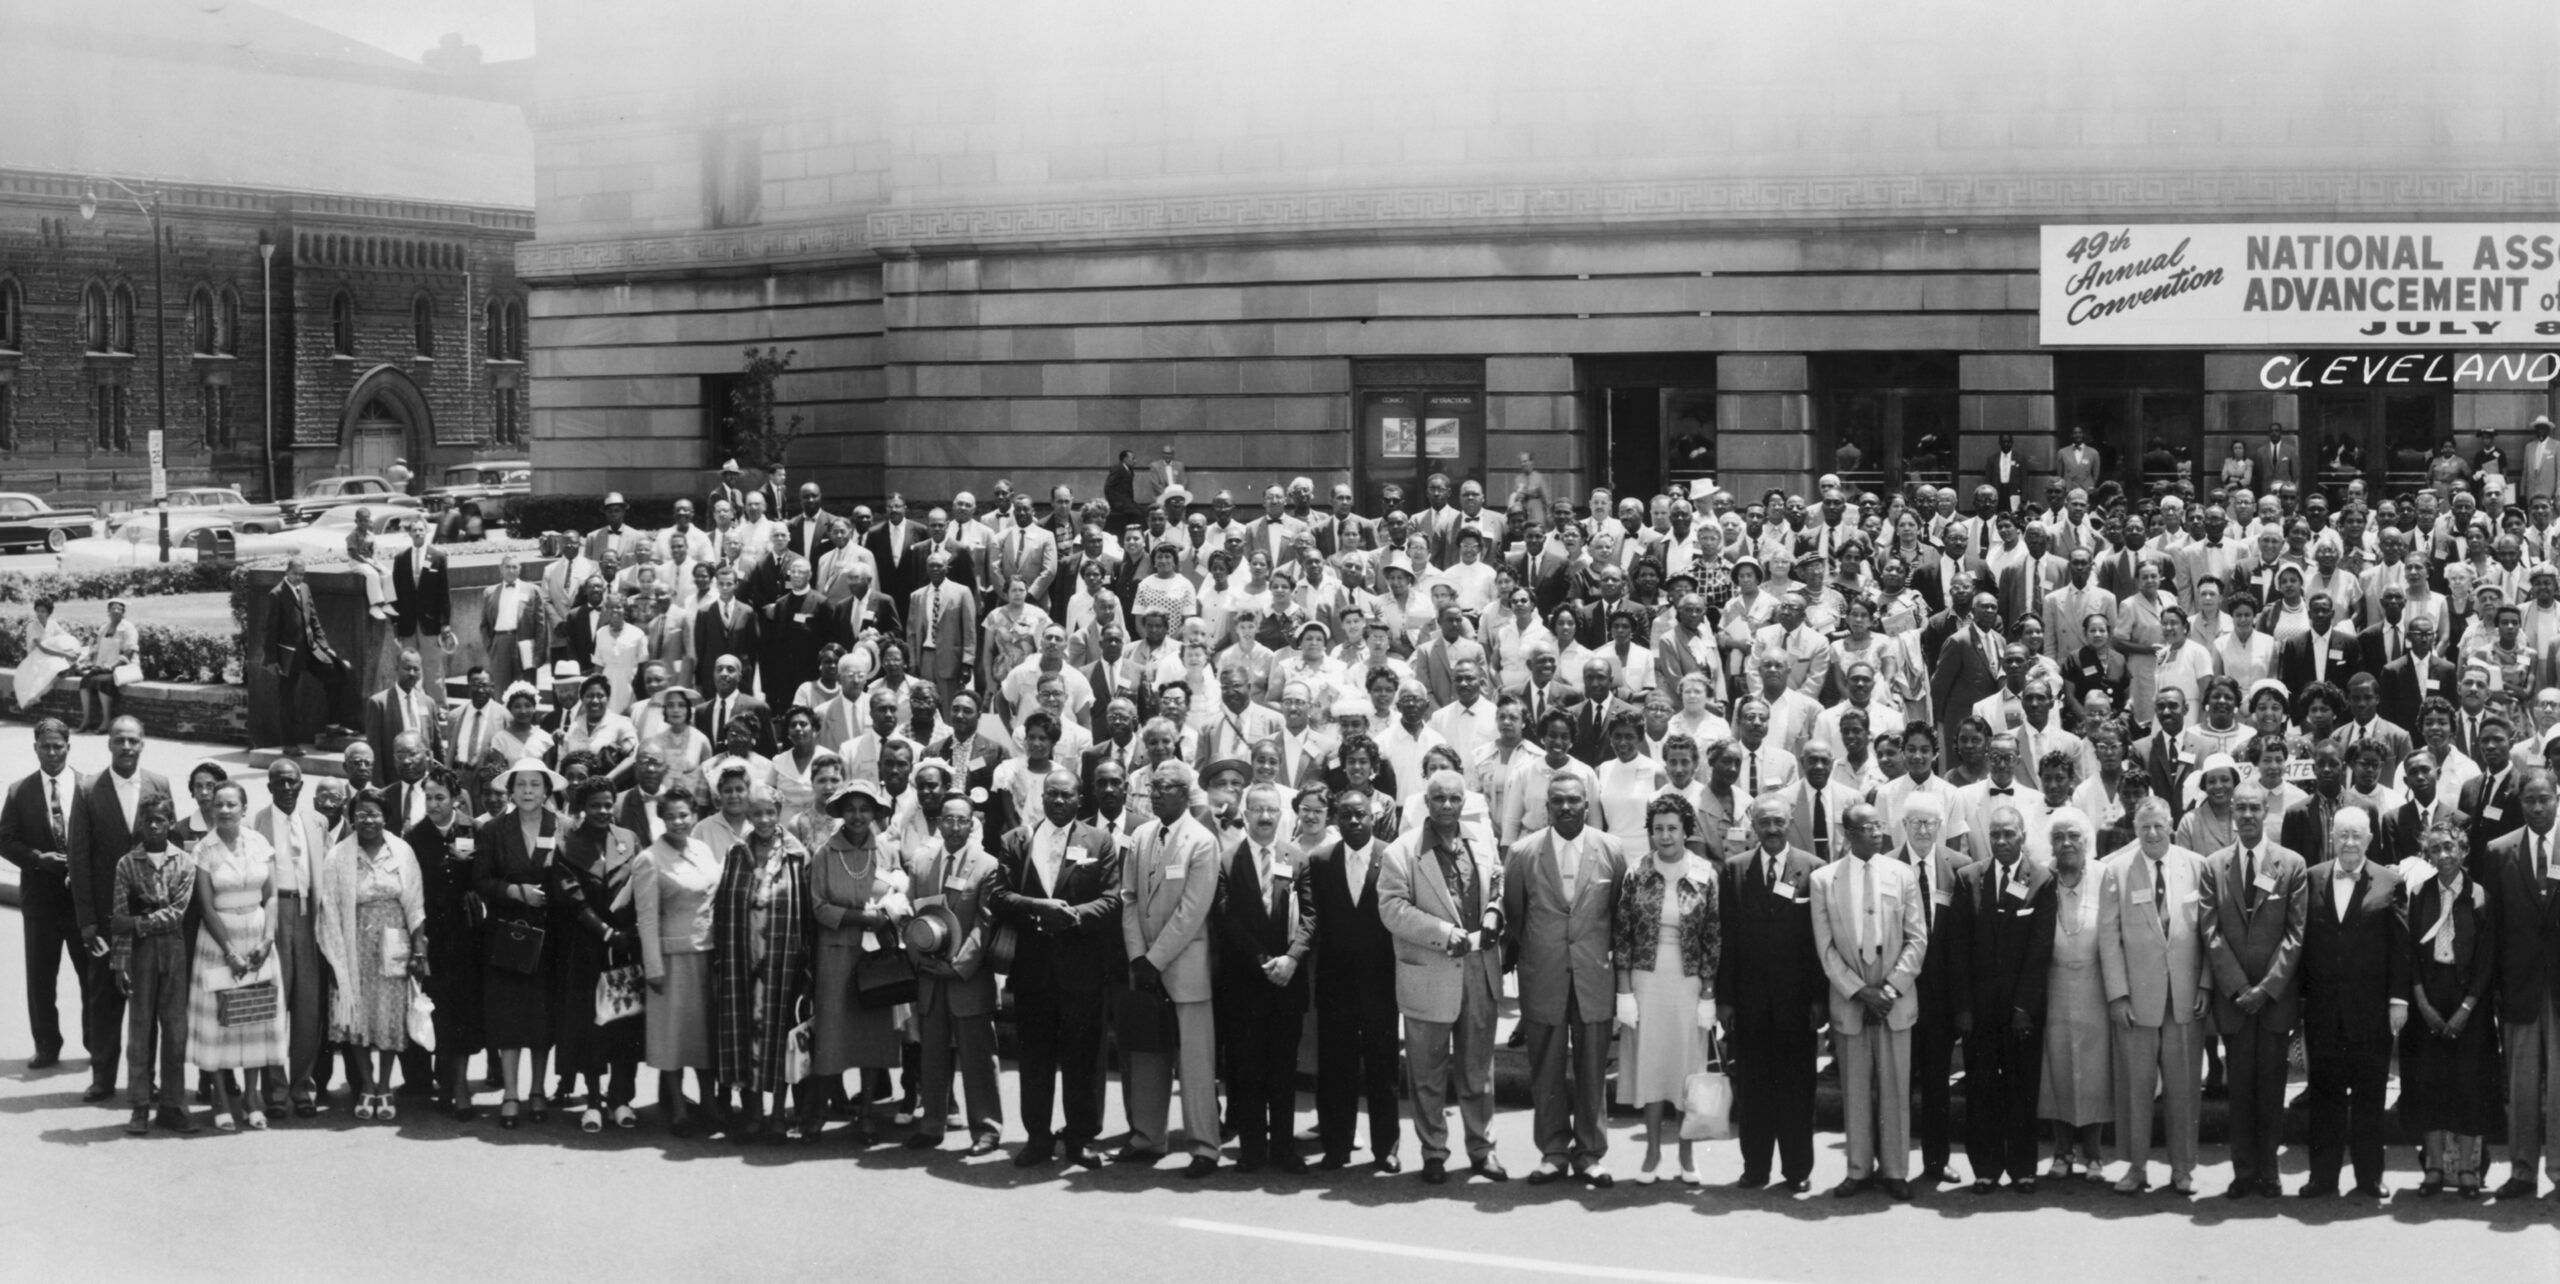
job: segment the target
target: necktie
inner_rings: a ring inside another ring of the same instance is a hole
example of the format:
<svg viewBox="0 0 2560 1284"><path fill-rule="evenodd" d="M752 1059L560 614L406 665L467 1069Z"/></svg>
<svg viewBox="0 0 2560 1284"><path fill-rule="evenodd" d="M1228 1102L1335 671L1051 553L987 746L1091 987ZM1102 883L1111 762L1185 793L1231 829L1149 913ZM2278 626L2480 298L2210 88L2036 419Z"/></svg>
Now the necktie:
<svg viewBox="0 0 2560 1284"><path fill-rule="evenodd" d="M1756 798L1760 792L1760 772L1758 750L1753 750L1748 754L1749 776L1749 787L1751 795Z"/></svg>
<svg viewBox="0 0 2560 1284"><path fill-rule="evenodd" d="M1818 790L1813 797L1813 824L1812 831L1814 854L1820 859L1828 860L1829 828L1827 824L1827 805Z"/></svg>
<svg viewBox="0 0 2560 1284"><path fill-rule="evenodd" d="M939 619L942 612L942 602L939 586L931 586L928 591L928 627L924 643L927 648L935 645Z"/></svg>
<svg viewBox="0 0 2560 1284"><path fill-rule="evenodd" d="M1773 892L1778 880L1778 871L1776 855L1764 851L1762 862L1762 870L1765 887Z"/></svg>
<svg viewBox="0 0 2560 1284"><path fill-rule="evenodd" d="M2535 879L2538 888L2549 879L2548 852L2542 837L2537 835L2529 837L2528 841L2533 848Z"/></svg>
<svg viewBox="0 0 2560 1284"><path fill-rule="evenodd" d="M2242 881L2242 897L2245 908L2254 909L2257 901L2255 886L2254 861L2254 850L2243 846L2241 863Z"/></svg>
<svg viewBox="0 0 2560 1284"><path fill-rule="evenodd" d="M1915 852L1915 866L1918 873L1924 914L1924 926L1934 925L1935 901L1931 881L1932 856L1925 852Z"/></svg>
<svg viewBox="0 0 2560 1284"><path fill-rule="evenodd" d="M57 848L67 848L69 844L64 814L60 802L58 777L47 775L46 780L49 817L53 841Z"/></svg>
<svg viewBox="0 0 2560 1284"><path fill-rule="evenodd" d="M2167 900L2164 875L2161 860L2155 858L2150 861L2154 886L2154 902L2155 912L2164 915Z"/></svg>

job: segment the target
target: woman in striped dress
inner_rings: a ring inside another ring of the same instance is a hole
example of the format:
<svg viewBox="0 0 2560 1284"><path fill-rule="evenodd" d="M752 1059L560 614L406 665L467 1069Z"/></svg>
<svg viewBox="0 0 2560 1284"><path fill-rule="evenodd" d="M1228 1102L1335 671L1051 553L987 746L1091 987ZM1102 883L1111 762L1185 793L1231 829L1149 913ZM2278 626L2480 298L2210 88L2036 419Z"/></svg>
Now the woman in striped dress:
<svg viewBox="0 0 2560 1284"><path fill-rule="evenodd" d="M265 1128L262 1083L266 1067L282 1067L287 1058L286 1031L280 1004L268 1019L226 1026L219 1019L219 993L256 983L280 990L280 971L274 943L272 849L261 835L241 824L248 808L246 791L234 781L216 786L210 802L212 831L193 849L198 871L194 895L200 927L195 947L194 984L189 1003L189 1059L203 1071L241 1070L244 1089L239 1103L233 1103L225 1074L204 1076L214 1095L215 1125L224 1132Z"/></svg>
<svg viewBox="0 0 2560 1284"><path fill-rule="evenodd" d="M781 824L779 800L770 785L750 786L745 835L729 849L715 899L713 938L713 1022L715 1067L724 1100L732 1086L740 1093L742 1109L729 1127L732 1140L745 1145L760 1138L778 1144L785 1140L782 1095L790 1085L784 1074L789 1035L809 988L811 917L806 875L807 853Z"/></svg>

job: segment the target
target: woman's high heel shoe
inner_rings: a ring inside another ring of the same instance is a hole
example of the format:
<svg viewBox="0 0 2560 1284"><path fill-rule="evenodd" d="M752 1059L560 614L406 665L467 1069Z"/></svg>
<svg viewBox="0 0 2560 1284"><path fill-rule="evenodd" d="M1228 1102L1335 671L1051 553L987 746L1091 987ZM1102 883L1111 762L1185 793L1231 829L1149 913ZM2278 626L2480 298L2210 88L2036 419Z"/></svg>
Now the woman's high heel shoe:
<svg viewBox="0 0 2560 1284"><path fill-rule="evenodd" d="M526 1105L525 1114L530 1121L537 1124L547 1122L550 1114L550 1107L547 1097L537 1094L529 1099Z"/></svg>
<svg viewBox="0 0 2560 1284"><path fill-rule="evenodd" d="M374 1095L369 1093L359 1093L357 1102L353 1109L353 1118L359 1122L372 1122L377 1114Z"/></svg>
<svg viewBox="0 0 2560 1284"><path fill-rule="evenodd" d="M499 1108L499 1126L506 1130L516 1130L521 1126L520 1111L520 1102L510 1099L502 1102Z"/></svg>

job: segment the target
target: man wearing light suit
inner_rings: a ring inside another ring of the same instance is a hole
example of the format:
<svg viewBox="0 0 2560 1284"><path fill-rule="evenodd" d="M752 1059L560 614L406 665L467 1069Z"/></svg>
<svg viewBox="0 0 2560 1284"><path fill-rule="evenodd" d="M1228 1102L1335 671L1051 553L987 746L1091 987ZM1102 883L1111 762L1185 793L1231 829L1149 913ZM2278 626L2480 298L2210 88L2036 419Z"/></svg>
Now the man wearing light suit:
<svg viewBox="0 0 2560 1284"><path fill-rule="evenodd" d="M1505 947L1518 969L1521 1012L1540 1165L1527 1176L1530 1184L1544 1184L1571 1173L1602 1189L1615 1181L1601 1162L1607 1147L1606 1075L1615 987L1611 956L1612 915L1626 857L1612 837L1586 826L1588 799L1583 779L1569 774L1552 777L1546 794L1550 827L1519 840L1506 859L1502 875Z"/></svg>
<svg viewBox="0 0 2560 1284"><path fill-rule="evenodd" d="M1898 1201L1912 1198L1908 1180L1911 1029L1918 1018L1917 980L1927 952L1927 932L1916 873L1901 861L1874 859L1895 845L1876 806L1860 803L1844 817L1849 856L1818 869L1811 875L1812 919L1816 947L1830 985L1829 1003L1835 1055L1842 1071L1848 1175L1831 1193L1837 1198L1852 1197L1878 1185Z"/></svg>
<svg viewBox="0 0 2560 1284"><path fill-rule="evenodd" d="M1494 1153L1492 1059L1501 967L1497 951L1503 878L1491 832L1459 821L1467 790L1459 772L1444 770L1431 776L1424 789L1427 822L1399 838L1388 850L1377 880L1381 919L1396 939L1396 991L1405 1024L1414 1128L1422 1144L1424 1182L1445 1184L1449 1157L1447 1107L1453 1087L1458 1100L1472 1172L1499 1183L1509 1176Z"/></svg>
<svg viewBox="0 0 2560 1284"><path fill-rule="evenodd" d="M2171 1190L2191 1196L2198 1141L2204 1010L2210 994L2200 910L2205 861L2195 852L2172 844L2172 816L2165 802L2149 796L2135 809L2136 844L2101 863L2098 953L2114 1031L2118 1139L2129 1166L2114 1188L2121 1195L2137 1195L2148 1187L2147 1168L2156 1095L2165 1098Z"/></svg>
<svg viewBox="0 0 2560 1284"><path fill-rule="evenodd" d="M1220 1138L1209 923L1221 879L1218 841L1188 810L1196 778L1188 766L1176 760L1156 766L1149 775L1150 806L1154 817L1133 834L1122 870L1122 932L1133 988L1165 994L1174 1008L1178 1027L1184 1122L1193 1157L1184 1174L1197 1179L1217 1170ZM1114 1161L1153 1164L1168 1147L1167 1116L1175 1067L1172 1053L1131 1051L1122 1086L1131 1139Z"/></svg>
<svg viewBox="0 0 2560 1284"><path fill-rule="evenodd" d="M2231 805L2236 841L2207 858L2201 893L2200 926L2212 976L2214 1024L2226 1048L2229 1095L2229 1141L2234 1171L2228 1198L2281 1194L2277 1165L2291 1033L2299 1014L2298 973L2307 905L2306 865L2300 856L2268 840L2265 833L2266 793L2253 778L2234 790Z"/></svg>
<svg viewBox="0 0 2560 1284"><path fill-rule="evenodd" d="M1012 499L1010 520L1003 530L991 535L987 552L987 593L998 602L1005 601L1005 585L1013 579L1021 579L1027 586L1026 602L1046 606L1058 564L1058 549L1055 536L1036 522L1030 495L1017 493Z"/></svg>
<svg viewBox="0 0 2560 1284"><path fill-rule="evenodd" d="M2518 505L2528 505L2534 497L2548 497L2560 502L2560 441L2554 441L2552 420L2546 415L2536 415L2531 422L2533 437L2527 444L2523 453L2521 479L2523 486L2513 502Z"/></svg>
<svg viewBox="0 0 2560 1284"><path fill-rule="evenodd" d="M969 682L979 643L977 601L972 591L950 580L951 558L948 550L937 548L926 559L926 581L911 594L905 608L911 672L934 685L943 707L948 707L952 696Z"/></svg>
<svg viewBox="0 0 2560 1284"><path fill-rule="evenodd" d="M373 745L377 762L391 762L393 743L402 733L415 733L433 756L441 757L446 736L443 695L424 686L424 661L418 650L403 648L397 659L397 681L393 686L368 696L362 708L361 720L365 739Z"/></svg>

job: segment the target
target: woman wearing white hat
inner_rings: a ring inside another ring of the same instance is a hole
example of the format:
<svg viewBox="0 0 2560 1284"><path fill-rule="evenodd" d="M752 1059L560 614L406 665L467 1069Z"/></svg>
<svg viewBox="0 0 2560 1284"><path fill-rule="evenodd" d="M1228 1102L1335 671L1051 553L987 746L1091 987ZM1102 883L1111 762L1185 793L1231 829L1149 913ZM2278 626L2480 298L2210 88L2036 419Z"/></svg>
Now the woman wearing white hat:
<svg viewBox="0 0 2560 1284"><path fill-rule="evenodd" d="M486 936L493 942L483 975L483 1033L501 1075L504 1096L499 1113L501 1128L515 1129L524 1114L539 1122L548 1118L549 1104L540 1092L553 1040L552 991L558 951L547 942L553 925L548 891L561 829L560 817L549 808L550 798L567 783L538 758L514 761L496 780L509 799L509 810L488 820L475 837L474 884L490 916Z"/></svg>
<svg viewBox="0 0 2560 1284"><path fill-rule="evenodd" d="M811 1060L812 1078L804 1088L802 1128L806 1137L815 1137L845 1072L863 1068L867 1079L900 1065L902 1045L893 1007L863 1007L854 991L855 964L869 951L894 947L880 933L908 917L907 880L899 850L879 828L891 813L891 799L878 782L854 779L836 788L826 801L827 811L843 822L811 859L808 886L815 927L813 1002L815 1026ZM856 1114L856 1140L869 1142L876 1136L867 1115Z"/></svg>

